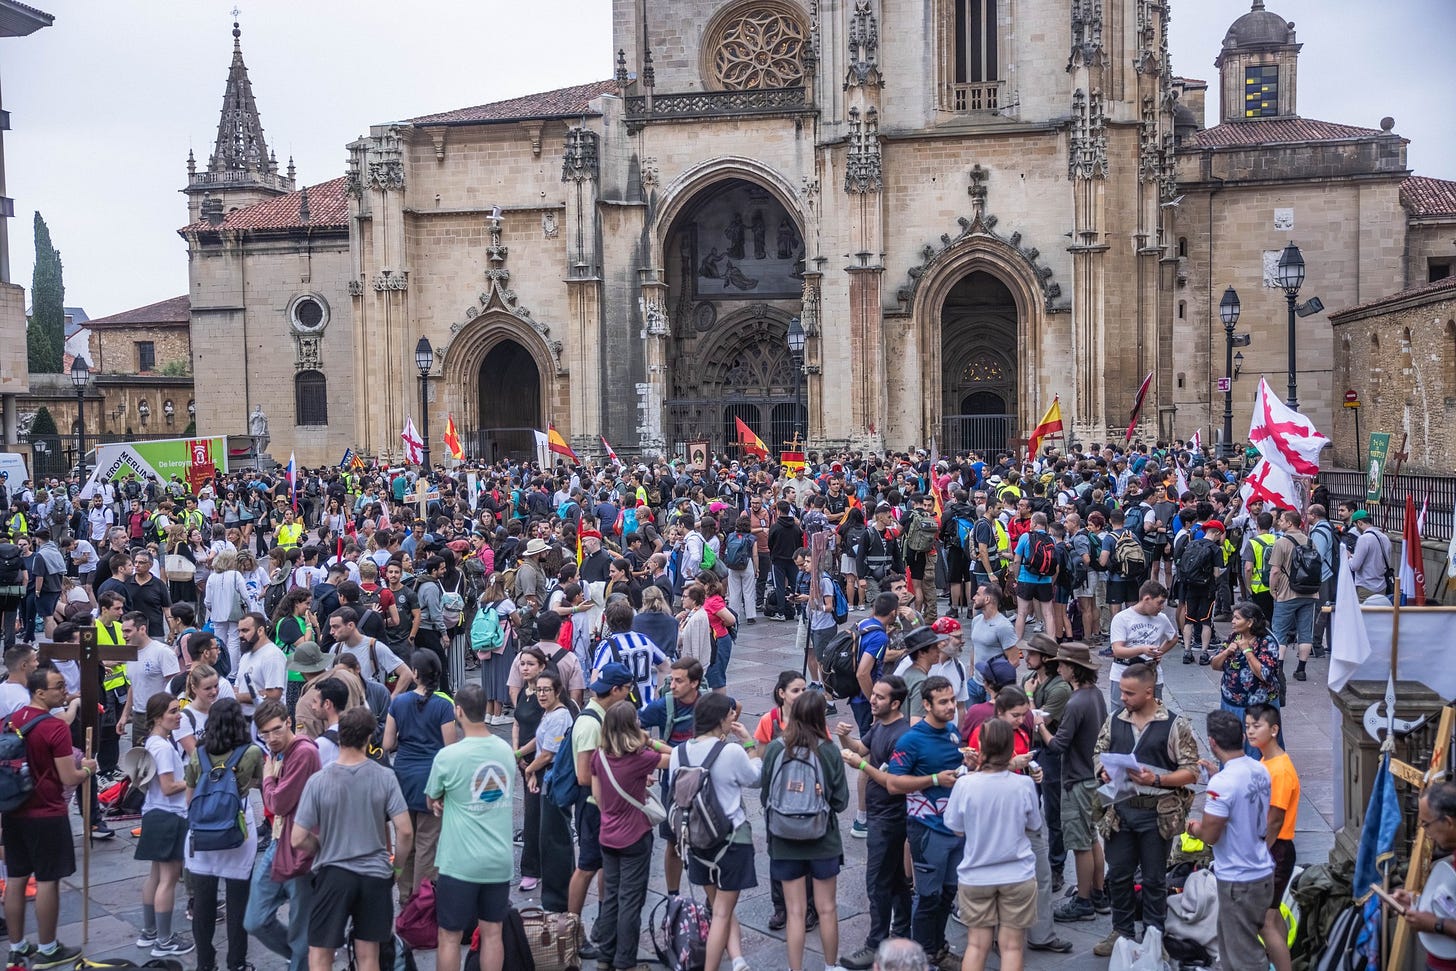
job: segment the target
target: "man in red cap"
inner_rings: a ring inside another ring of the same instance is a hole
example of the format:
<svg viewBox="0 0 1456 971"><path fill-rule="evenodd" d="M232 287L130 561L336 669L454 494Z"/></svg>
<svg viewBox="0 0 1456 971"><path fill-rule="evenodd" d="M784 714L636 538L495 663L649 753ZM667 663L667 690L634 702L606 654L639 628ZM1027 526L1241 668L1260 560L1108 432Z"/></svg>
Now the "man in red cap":
<svg viewBox="0 0 1456 971"><path fill-rule="evenodd" d="M1183 664L1193 664L1195 637L1201 628L1201 654L1197 656L1200 665L1210 664L1213 627L1211 618L1216 597L1216 583L1226 566L1224 551L1224 523L1211 519L1200 525L1202 535L1186 543L1177 559L1179 598L1184 607L1183 637L1185 649Z"/></svg>

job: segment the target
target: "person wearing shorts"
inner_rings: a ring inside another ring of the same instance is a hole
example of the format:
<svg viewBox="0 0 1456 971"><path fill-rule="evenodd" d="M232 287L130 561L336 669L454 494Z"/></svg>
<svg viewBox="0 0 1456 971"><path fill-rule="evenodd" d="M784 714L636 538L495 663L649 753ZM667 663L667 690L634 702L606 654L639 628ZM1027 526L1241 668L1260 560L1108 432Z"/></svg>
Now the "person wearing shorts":
<svg viewBox="0 0 1456 971"><path fill-rule="evenodd" d="M346 945L346 929L352 921L355 952L361 968L378 968L379 944L392 938L394 872L388 829L392 823L395 834L393 854L400 859L408 858L414 839L409 810L394 772L367 757L366 749L378 724L367 706L347 709L338 721L339 759L307 780L296 812L290 839L293 849L314 854L314 895L309 916L308 940L311 966L325 966L331 962L333 951Z"/></svg>
<svg viewBox="0 0 1456 971"><path fill-rule="evenodd" d="M1018 639L1024 636L1026 620L1034 609L1040 614L1046 634L1054 637L1056 632L1054 610L1055 564L1050 572L1038 573L1028 567L1033 543L1050 542L1047 516L1041 512L1032 513L1029 528L1019 537L1014 548L1012 566L1017 578L1015 593L1017 602L1015 632Z"/></svg>
<svg viewBox="0 0 1456 971"><path fill-rule="evenodd" d="M462 937L475 928L480 932L480 971L501 971L504 959L502 925L509 911L513 861L514 756L510 744L494 735L486 723L486 696L481 684L471 682L461 687L455 695L455 713L465 737L437 753L424 791L432 810L441 814L441 833L436 858L439 874L436 889L436 915L439 929L437 963L442 968L459 968Z"/></svg>

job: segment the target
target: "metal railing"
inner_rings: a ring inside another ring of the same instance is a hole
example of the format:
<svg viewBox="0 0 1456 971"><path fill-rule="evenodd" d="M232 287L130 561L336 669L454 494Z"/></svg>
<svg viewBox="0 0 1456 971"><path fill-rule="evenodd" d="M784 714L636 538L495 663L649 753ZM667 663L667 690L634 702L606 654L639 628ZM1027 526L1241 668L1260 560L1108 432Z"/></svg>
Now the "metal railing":
<svg viewBox="0 0 1456 971"><path fill-rule="evenodd" d="M1351 470L1320 471L1319 480L1329 491L1333 505L1348 499L1369 510L1376 525L1390 532L1399 533L1403 528L1406 496L1413 497L1418 510L1424 500L1428 505L1422 537L1427 540L1449 542L1456 527L1456 476L1385 474L1381 502L1373 507L1365 504L1369 480L1367 473Z"/></svg>
<svg viewBox="0 0 1456 971"><path fill-rule="evenodd" d="M813 111L807 104L806 89L802 86L787 88L655 94L649 109L647 96L631 96L626 99L626 114L629 121L639 121L651 119L691 119L730 116L767 115Z"/></svg>
<svg viewBox="0 0 1456 971"><path fill-rule="evenodd" d="M942 453L974 450L982 453L1008 450L1016 425L1016 416L1008 414L944 416L942 420L943 435L939 444Z"/></svg>

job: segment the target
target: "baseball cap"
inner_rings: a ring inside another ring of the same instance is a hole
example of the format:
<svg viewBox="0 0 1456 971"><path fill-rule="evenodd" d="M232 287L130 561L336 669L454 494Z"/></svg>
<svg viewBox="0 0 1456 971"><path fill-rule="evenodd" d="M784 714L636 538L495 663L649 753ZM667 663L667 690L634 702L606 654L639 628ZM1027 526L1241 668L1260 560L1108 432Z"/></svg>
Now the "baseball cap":
<svg viewBox="0 0 1456 971"><path fill-rule="evenodd" d="M606 694L616 687L633 684L634 679L629 669L621 663L612 662L603 666L597 677L590 686L591 690L597 694Z"/></svg>
<svg viewBox="0 0 1456 971"><path fill-rule="evenodd" d="M1353 522L1370 519L1370 515L1368 511L1363 509L1359 509L1352 513L1350 517L1350 521Z"/></svg>
<svg viewBox="0 0 1456 971"><path fill-rule="evenodd" d="M985 684L994 690L1016 684L1016 670L1005 657L995 656L977 663L976 669Z"/></svg>
<svg viewBox="0 0 1456 971"><path fill-rule="evenodd" d="M935 619L931 627L937 634L950 634L962 631L962 626L957 619L946 616Z"/></svg>

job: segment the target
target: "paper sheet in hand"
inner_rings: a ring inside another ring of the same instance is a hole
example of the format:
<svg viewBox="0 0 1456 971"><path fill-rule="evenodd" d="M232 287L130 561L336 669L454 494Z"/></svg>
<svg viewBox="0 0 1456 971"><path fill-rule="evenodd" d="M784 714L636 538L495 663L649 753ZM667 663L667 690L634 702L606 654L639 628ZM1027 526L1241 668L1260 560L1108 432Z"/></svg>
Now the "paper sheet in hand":
<svg viewBox="0 0 1456 971"><path fill-rule="evenodd" d="M1098 789L1103 800L1109 804L1135 795L1134 784L1127 775L1130 771L1144 768L1132 754L1102 753L1099 757L1103 768L1107 771L1110 781Z"/></svg>

